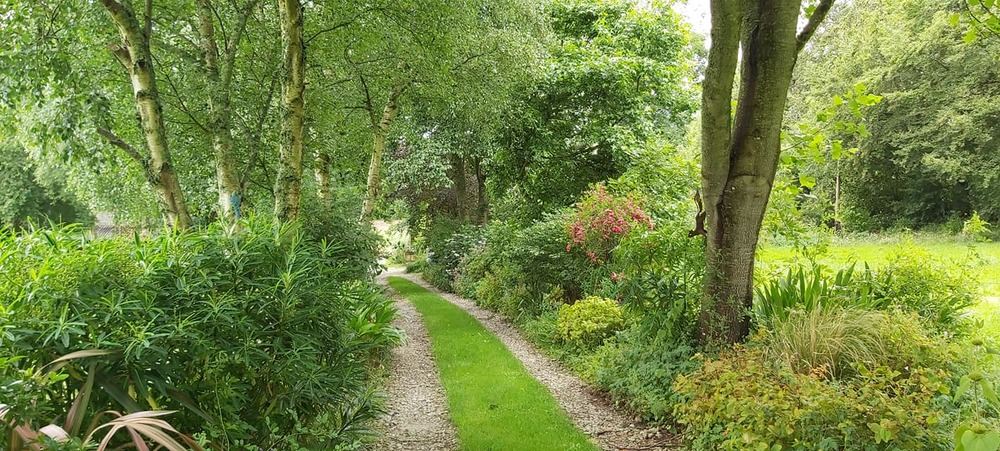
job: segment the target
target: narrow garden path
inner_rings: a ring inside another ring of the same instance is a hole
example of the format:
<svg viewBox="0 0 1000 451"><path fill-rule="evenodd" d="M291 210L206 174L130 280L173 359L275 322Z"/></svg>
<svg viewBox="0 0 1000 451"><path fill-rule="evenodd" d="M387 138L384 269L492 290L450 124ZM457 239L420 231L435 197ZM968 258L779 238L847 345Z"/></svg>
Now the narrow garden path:
<svg viewBox="0 0 1000 451"><path fill-rule="evenodd" d="M389 276L404 278L438 295L466 312L476 319L504 345L520 362L528 373L544 385L576 426L587 434L593 443L606 450L660 450L677 449L678 445L671 436L656 429L647 427L624 411L613 406L604 396L537 349L529 342L502 316L476 306L473 301L434 289L416 275L402 273L398 270L390 270Z"/></svg>
<svg viewBox="0 0 1000 451"><path fill-rule="evenodd" d="M448 417L446 398L431 351L430 339L421 317L412 304L397 294L389 292L396 303L399 316L393 324L405 333L405 342L393 350L390 377L387 389L387 405L390 414L382 420L379 428L381 432L379 440L374 446L374 450L391 451L425 450L432 451L449 451L458 449L457 435ZM385 275L379 277L379 283L386 285Z"/></svg>

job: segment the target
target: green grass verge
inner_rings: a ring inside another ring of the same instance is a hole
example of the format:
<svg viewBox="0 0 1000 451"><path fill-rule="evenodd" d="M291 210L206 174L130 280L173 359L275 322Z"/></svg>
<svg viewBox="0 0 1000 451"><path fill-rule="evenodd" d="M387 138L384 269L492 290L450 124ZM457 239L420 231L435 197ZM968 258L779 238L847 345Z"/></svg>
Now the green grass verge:
<svg viewBox="0 0 1000 451"><path fill-rule="evenodd" d="M835 269L852 262L867 262L875 268L884 263L900 246L911 245L920 248L937 257L954 261L963 261L975 254L984 263L978 280L969 282L977 284L984 301L972 310L973 317L984 321L983 334L1000 340L1000 242L983 243L957 239L956 237L936 234L886 234L882 235L840 237L833 239L829 246L829 253L819 260ZM762 270L769 272L776 269L782 270L798 258L793 248L764 246L758 253L757 261Z"/></svg>
<svg viewBox="0 0 1000 451"><path fill-rule="evenodd" d="M452 420L456 427L463 450L597 450L585 434L575 427L548 391L524 369L521 364L498 339L465 311L416 284L399 277L389 277L389 285L409 300L421 314L431 339L432 348L447 396Z"/></svg>

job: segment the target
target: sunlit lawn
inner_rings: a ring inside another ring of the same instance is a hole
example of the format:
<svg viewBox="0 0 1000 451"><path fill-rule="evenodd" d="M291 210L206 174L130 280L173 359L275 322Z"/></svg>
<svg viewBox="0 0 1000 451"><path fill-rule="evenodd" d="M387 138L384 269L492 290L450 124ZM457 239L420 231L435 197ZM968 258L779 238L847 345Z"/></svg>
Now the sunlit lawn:
<svg viewBox="0 0 1000 451"><path fill-rule="evenodd" d="M904 236L897 235L836 238L830 243L828 254L820 258L821 262L833 268L838 268L853 262L866 262L873 267L877 267L888 260L896 250L907 243L923 249L935 256L960 263L975 259L981 260L981 272L979 280L970 280L969 283L977 283L984 300L972 314L984 321L986 330L1000 340L1000 242L978 243L940 235L917 235ZM789 247L764 246L758 253L758 265L766 274L786 267L798 258L795 251Z"/></svg>

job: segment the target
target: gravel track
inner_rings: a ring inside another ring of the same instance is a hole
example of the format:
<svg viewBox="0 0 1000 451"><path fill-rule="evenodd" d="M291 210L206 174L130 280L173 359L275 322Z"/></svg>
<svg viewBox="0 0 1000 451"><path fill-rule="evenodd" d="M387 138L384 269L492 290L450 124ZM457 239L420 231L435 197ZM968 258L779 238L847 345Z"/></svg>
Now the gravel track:
<svg viewBox="0 0 1000 451"><path fill-rule="evenodd" d="M399 317L392 324L404 332L406 341L392 351L391 375L387 387L387 406L389 414L380 421L379 428L381 434L373 449L388 451L408 451L412 450L447 451L459 449L456 433L449 419L446 398L432 354L429 337L419 314L412 304L390 290L386 290L396 302ZM380 284L386 285L385 277L393 274L384 274L377 279Z"/></svg>
<svg viewBox="0 0 1000 451"><path fill-rule="evenodd" d="M417 275L404 273L398 269L390 269L379 278L384 285L386 277L396 276L405 278L437 294L465 310L482 323L485 328L497 336L500 340L522 363L530 374L546 386L577 427L589 435L594 443L605 450L670 450L679 449L678 440L665 432L647 426L633 416L611 404L605 396L537 349L529 342L502 316L477 306L473 301L448 293L444 293L429 285ZM444 449L434 448L414 447L393 449ZM410 306L407 301L398 304Z"/></svg>

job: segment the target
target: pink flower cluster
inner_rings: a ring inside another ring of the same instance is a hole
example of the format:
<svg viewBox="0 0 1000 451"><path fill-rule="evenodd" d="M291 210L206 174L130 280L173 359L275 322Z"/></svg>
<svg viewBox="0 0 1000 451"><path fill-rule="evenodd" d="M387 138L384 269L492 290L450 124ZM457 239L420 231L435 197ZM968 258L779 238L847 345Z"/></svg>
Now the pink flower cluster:
<svg viewBox="0 0 1000 451"><path fill-rule="evenodd" d="M617 198L606 191L604 185L600 185L590 191L577 206L577 210L568 228L570 240L566 248L569 253L575 246L583 249L591 262L598 264L604 263L620 239L636 227L653 228L653 223L647 214L631 198Z"/></svg>

